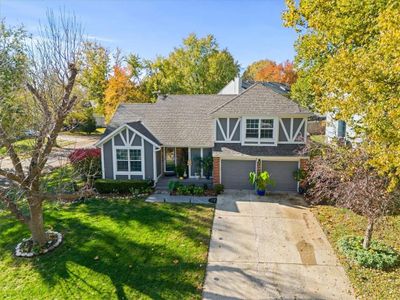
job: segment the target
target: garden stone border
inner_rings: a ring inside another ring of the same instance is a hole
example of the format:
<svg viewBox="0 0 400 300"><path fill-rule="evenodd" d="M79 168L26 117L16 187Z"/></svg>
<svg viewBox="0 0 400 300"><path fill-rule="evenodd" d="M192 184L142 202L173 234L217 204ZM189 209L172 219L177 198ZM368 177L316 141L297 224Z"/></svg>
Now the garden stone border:
<svg viewBox="0 0 400 300"><path fill-rule="evenodd" d="M56 248L62 243L63 239L62 234L58 232L48 230L46 233L53 234L57 236L57 241L52 245L48 248L44 249L41 253L27 252L23 252L21 251L21 247L23 243L28 241L32 239L30 238L26 238L24 239L16 246L15 251L15 256L20 257L30 258L33 257L48 253Z"/></svg>
<svg viewBox="0 0 400 300"><path fill-rule="evenodd" d="M214 198L216 198L216 196L184 196L180 195L158 194L154 194L146 198L145 202L156 203L181 203L202 204L214 204L209 202L209 199Z"/></svg>

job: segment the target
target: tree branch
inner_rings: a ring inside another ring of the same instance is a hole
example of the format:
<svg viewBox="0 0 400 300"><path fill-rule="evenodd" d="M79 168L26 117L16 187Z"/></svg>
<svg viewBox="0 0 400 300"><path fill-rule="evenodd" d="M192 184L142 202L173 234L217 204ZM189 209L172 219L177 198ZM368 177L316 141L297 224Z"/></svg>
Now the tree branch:
<svg viewBox="0 0 400 300"><path fill-rule="evenodd" d="M16 203L6 195L4 193L0 192L0 200L4 203L7 208L17 219L19 221L24 224L27 224L29 221L29 217L25 216L22 212L18 207Z"/></svg>
<svg viewBox="0 0 400 300"><path fill-rule="evenodd" d="M19 176L21 181L24 180L25 176L20 158L19 157L14 148L14 147L1 126L0 124L0 139L4 144L11 159L11 160L16 172L16 175Z"/></svg>

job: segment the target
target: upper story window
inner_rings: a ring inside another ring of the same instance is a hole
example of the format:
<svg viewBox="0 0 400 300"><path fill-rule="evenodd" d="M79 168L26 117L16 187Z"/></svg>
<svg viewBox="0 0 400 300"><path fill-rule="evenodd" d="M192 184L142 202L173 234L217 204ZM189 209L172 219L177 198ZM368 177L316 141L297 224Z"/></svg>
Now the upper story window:
<svg viewBox="0 0 400 300"><path fill-rule="evenodd" d="M245 140L250 141L270 141L274 139L274 119L246 119L245 138Z"/></svg>

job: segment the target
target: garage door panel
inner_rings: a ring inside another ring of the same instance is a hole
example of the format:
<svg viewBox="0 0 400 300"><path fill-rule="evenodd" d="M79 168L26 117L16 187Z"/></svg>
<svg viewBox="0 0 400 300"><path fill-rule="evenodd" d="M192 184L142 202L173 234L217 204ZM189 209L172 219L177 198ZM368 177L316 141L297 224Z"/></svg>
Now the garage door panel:
<svg viewBox="0 0 400 300"><path fill-rule="evenodd" d="M293 191L293 192L297 191L297 181L294 179L293 172L298 169L298 161L262 161L262 171L266 170L270 175L271 179L275 181L275 186L270 186L268 190L277 191Z"/></svg>
<svg viewBox="0 0 400 300"><path fill-rule="evenodd" d="M221 181L226 189L253 189L253 188L248 181L249 172L255 172L255 161L226 160L221 160Z"/></svg>

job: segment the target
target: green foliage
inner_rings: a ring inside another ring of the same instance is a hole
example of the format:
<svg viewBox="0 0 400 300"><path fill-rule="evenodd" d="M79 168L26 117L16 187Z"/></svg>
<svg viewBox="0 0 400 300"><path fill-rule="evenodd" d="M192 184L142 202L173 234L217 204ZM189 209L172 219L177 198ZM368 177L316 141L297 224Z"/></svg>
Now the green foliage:
<svg viewBox="0 0 400 300"><path fill-rule="evenodd" d="M154 97L154 92L159 91L165 94L211 94L216 93L221 89L239 73L239 66L227 49L220 49L214 36L210 35L203 38L198 38L195 34L191 34L183 40L183 45L174 49L167 57L159 57L153 61L147 61L146 64L147 73L143 81L144 88L150 97Z"/></svg>
<svg viewBox="0 0 400 300"><path fill-rule="evenodd" d="M392 248L376 241L372 240L368 250L364 249L362 245L363 241L363 238L358 236L346 236L338 241L338 245L341 250L349 259L362 266L369 268L379 269L384 270L392 268L398 265L400 261L400 255Z"/></svg>
<svg viewBox="0 0 400 300"><path fill-rule="evenodd" d="M256 80L256 76L259 71L265 67L273 63L273 61L266 59L262 60L259 60L252 63L247 67L243 74L242 79L245 80L253 81Z"/></svg>
<svg viewBox="0 0 400 300"><path fill-rule="evenodd" d="M93 109L91 108L89 108L85 110L85 116L84 120L80 125L80 129L84 132L88 134L90 134L96 131L96 121L93 114Z"/></svg>
<svg viewBox="0 0 400 300"><path fill-rule="evenodd" d="M381 174L389 174L391 181L391 190L400 182L400 84L400 25L400 2L391 0L340 1L310 0L287 0L287 10L283 16L286 26L295 28L299 35L295 45L297 53L295 60L299 78L292 88L292 97L322 113L337 111L337 118L346 121L366 141L361 146L368 150L370 158L368 163L378 169Z"/></svg>
<svg viewBox="0 0 400 300"><path fill-rule="evenodd" d="M204 195L204 191L205 192L203 187L196 186L194 187L193 188L193 195L199 196L203 196Z"/></svg>
<svg viewBox="0 0 400 300"><path fill-rule="evenodd" d="M132 190L137 189L147 191L149 187L153 186L153 180L123 180L101 179L97 179L93 185L100 194L108 194L112 193L121 194L128 194L132 192Z"/></svg>
<svg viewBox="0 0 400 300"><path fill-rule="evenodd" d="M109 52L101 45L95 42L86 42L84 50L84 57L81 75L78 82L84 87L86 94L85 101L93 101L97 112L104 115L104 104L105 92L108 84L107 77L110 70L110 61Z"/></svg>
<svg viewBox="0 0 400 300"><path fill-rule="evenodd" d="M181 185L183 186L178 186L176 192L177 195L190 195L192 194L191 190L192 189L188 186Z"/></svg>
<svg viewBox="0 0 400 300"><path fill-rule="evenodd" d="M184 164L179 164L175 167L175 171L178 177L183 177L184 175L184 171L185 173L186 168Z"/></svg>
<svg viewBox="0 0 400 300"><path fill-rule="evenodd" d="M255 185L258 190L265 191L267 186L268 185L272 185L275 183L274 182L270 177L269 173L266 171L264 171L258 174L255 172L250 172L249 175L249 181L251 185Z"/></svg>
<svg viewBox="0 0 400 300"><path fill-rule="evenodd" d="M204 158L203 158L201 162L202 168L203 168L203 172L207 179L212 175L213 167L213 158L212 156L208 156Z"/></svg>
<svg viewBox="0 0 400 300"><path fill-rule="evenodd" d="M183 185L180 181L174 180L172 180L168 182L168 188L169 192L174 192L178 189L177 188L182 186Z"/></svg>
<svg viewBox="0 0 400 300"><path fill-rule="evenodd" d="M213 188L217 195L221 194L222 192L223 194L224 189L224 185L222 184L215 184L214 183Z"/></svg>
<svg viewBox="0 0 400 300"><path fill-rule="evenodd" d="M297 169L297 170L293 172L293 176L295 180L299 182L305 179L307 174L305 170L303 169Z"/></svg>

